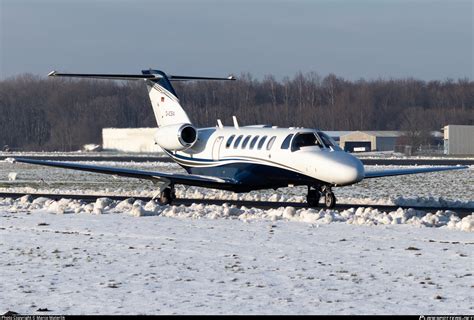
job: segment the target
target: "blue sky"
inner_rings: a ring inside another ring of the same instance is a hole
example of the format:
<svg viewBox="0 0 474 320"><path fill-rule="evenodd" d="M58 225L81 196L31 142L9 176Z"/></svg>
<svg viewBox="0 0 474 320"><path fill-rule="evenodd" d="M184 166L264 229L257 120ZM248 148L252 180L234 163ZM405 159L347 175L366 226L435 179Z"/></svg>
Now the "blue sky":
<svg viewBox="0 0 474 320"><path fill-rule="evenodd" d="M324 76L331 73L353 80L360 79L412 77L427 80L467 77L473 79L473 36L473 1L386 0L360 1L339 0L329 1L150 1L113 1L109 0L51 1L0 0L0 77L4 78L26 72L43 75L52 70L72 72L136 73L145 68L159 68L171 74L202 75L215 76L248 72L258 78L271 73L279 79L285 76L292 76L297 72L315 71Z"/></svg>

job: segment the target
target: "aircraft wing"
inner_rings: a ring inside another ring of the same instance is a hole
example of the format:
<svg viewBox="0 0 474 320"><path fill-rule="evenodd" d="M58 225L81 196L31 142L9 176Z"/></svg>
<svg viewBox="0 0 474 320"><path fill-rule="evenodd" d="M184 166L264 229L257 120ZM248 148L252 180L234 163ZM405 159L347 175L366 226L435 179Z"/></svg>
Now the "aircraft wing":
<svg viewBox="0 0 474 320"><path fill-rule="evenodd" d="M412 174L425 173L442 171L466 169L469 166L448 166L446 167L437 167L421 168L399 169L388 170L370 171L366 171L364 179L373 178L402 175Z"/></svg>
<svg viewBox="0 0 474 320"><path fill-rule="evenodd" d="M239 184L238 182L233 180L214 177L188 174L168 173L121 168L89 165L64 162L60 162L44 160L27 159L23 158L15 158L10 160L12 162L16 162L55 167L105 174L150 180L174 184L179 184L211 188L225 189Z"/></svg>

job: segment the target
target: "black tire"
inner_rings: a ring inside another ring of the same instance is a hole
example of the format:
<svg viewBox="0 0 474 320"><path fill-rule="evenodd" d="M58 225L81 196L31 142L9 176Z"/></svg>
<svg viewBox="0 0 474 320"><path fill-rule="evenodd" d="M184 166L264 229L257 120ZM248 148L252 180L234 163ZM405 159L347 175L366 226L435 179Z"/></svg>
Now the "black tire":
<svg viewBox="0 0 474 320"><path fill-rule="evenodd" d="M317 190L309 190L308 192L307 199L307 203L309 207L317 207L319 203L320 197L320 192Z"/></svg>
<svg viewBox="0 0 474 320"><path fill-rule="evenodd" d="M336 198L333 192L329 192L325 193L325 204L326 208L327 208L331 209L335 207L336 203Z"/></svg>
<svg viewBox="0 0 474 320"><path fill-rule="evenodd" d="M172 192L170 188L165 188L161 193L158 201L160 205L166 205L171 204L173 198L172 197Z"/></svg>

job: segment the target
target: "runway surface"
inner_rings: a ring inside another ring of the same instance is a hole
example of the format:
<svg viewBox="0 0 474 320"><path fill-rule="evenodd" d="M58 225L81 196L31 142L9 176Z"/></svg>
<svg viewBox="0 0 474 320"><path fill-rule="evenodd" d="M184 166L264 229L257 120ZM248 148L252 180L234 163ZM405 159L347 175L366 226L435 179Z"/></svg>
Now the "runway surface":
<svg viewBox="0 0 474 320"><path fill-rule="evenodd" d="M307 208L307 204L299 202L283 202L261 201L224 200L214 199L201 199L179 198L174 200L173 205L177 206L182 205L188 206L194 203L212 205L221 205L225 203L241 207L267 209L272 209L283 207ZM26 195L30 195L34 199L41 197L57 200L64 198L82 200L86 202L94 202L99 198L107 198L120 201L131 198L148 202L153 199L150 197L135 197L127 195L114 196L100 195L57 194L21 193L0 193L0 198L19 198ZM407 209L411 208L416 210L433 213L439 210L450 210L456 212L460 218L466 217L474 211L473 208L454 208L435 206L430 207L394 205L395 206L383 205L346 204L337 204L334 210L345 210L350 208L369 207L384 212L396 211L399 208ZM317 208L325 209L321 203Z"/></svg>

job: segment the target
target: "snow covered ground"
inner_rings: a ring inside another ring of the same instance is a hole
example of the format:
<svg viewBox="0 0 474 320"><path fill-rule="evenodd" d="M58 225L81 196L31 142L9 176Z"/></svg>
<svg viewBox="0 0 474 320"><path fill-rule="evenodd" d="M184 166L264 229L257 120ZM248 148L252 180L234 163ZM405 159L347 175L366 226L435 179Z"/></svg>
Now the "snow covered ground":
<svg viewBox="0 0 474 320"><path fill-rule="evenodd" d="M31 204L26 197L20 200L0 199L0 264L2 272L0 303L2 313L11 310L21 313L54 314L174 314L373 314L473 314L474 233L446 227L436 228L408 225L354 226L348 219L337 222L335 212L283 209L280 214L233 208L221 209L207 206L154 208L125 202L113 204L104 198L92 205L92 212L108 214L67 213L87 204L62 199L63 211L60 203L41 199ZM157 212L161 215L135 217L138 212ZM472 227L474 220L472 216L467 219Z"/></svg>
<svg viewBox="0 0 474 320"><path fill-rule="evenodd" d="M452 211L448 210L429 213L412 209L405 209L399 208L390 212L382 212L377 209L369 208L352 208L340 211L328 209L302 208L297 210L293 207L282 207L275 209L269 209L247 208L243 206L229 205L225 202L223 205L193 204L189 206L181 205L161 206L153 201L145 202L131 198L121 201L115 201L108 198L100 198L91 203L80 200L75 200L64 198L57 201L43 197L34 199L30 196L26 195L18 199L8 198L0 198L0 210L11 213L49 212L57 215L70 214L90 214L94 215L111 214L124 214L137 217L146 216L163 216L177 218L199 219L203 218L214 219L237 219L245 222L258 220L275 221L282 220L294 222L325 224L340 222L356 225L385 225L408 224L420 227L445 227L451 229L466 231L474 231L474 213L461 219Z"/></svg>

